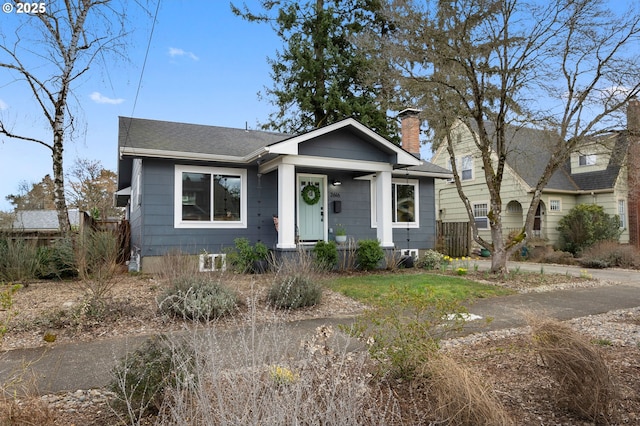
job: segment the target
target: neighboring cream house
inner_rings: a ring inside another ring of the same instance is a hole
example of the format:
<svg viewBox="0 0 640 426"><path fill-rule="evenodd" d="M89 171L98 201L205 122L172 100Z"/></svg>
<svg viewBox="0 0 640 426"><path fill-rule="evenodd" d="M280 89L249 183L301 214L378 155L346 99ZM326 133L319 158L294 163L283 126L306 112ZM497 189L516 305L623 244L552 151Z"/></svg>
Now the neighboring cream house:
<svg viewBox="0 0 640 426"><path fill-rule="evenodd" d="M627 131L610 133L598 139L593 145L585 147L578 153L573 153L566 165L555 172L543 192L534 223L534 236L550 245L557 243L559 238L557 229L560 219L577 204L590 203L601 205L609 215L619 215L622 231L620 243L638 243L638 202L631 196L635 191L629 191L627 165L638 163L628 161L630 138ZM549 160L549 152L545 147L552 136L544 131L522 128L508 131L509 148L501 194L503 202L502 220L505 233L522 229L535 186ZM471 129L459 123L451 132L456 141L455 145L457 166L462 182L463 189L473 209L480 236L487 241L491 240L488 216L490 199L485 180L480 154L474 144ZM467 222L468 218L465 208L459 197L453 180L445 181L435 180L437 219L447 222ZM431 162L445 168L451 169L450 159L444 144L436 152ZM628 115L640 111L639 102L631 102Z"/></svg>

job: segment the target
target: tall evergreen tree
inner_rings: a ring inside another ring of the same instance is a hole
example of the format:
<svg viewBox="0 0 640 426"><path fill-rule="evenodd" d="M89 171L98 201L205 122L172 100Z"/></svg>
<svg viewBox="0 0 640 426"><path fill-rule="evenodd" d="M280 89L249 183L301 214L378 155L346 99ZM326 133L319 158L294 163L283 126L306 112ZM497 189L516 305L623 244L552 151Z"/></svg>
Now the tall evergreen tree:
<svg viewBox="0 0 640 426"><path fill-rule="evenodd" d="M385 24L378 12L380 8L380 0L314 0L302 2L288 0L278 2L263 0L262 5L263 13L253 14L245 5L242 10L232 5L232 12L251 22L270 22L277 33L285 42L285 48L268 61L272 68L273 88L266 88L266 94L277 108L262 128L291 133L300 133L333 123L348 117L353 117L382 135L396 142L398 138L397 124L387 116L387 105L378 85L366 83L361 72L369 66L369 58L353 44L355 37L366 28L384 28Z"/></svg>

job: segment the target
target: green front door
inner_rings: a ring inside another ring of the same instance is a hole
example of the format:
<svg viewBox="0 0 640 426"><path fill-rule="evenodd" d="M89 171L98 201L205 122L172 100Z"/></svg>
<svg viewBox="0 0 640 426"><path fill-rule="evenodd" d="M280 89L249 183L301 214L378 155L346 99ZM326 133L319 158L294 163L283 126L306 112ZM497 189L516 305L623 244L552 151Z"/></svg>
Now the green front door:
<svg viewBox="0 0 640 426"><path fill-rule="evenodd" d="M324 212L325 198L325 177L321 176L308 176L302 175L298 177L298 210L299 238L300 242L308 242L324 240L325 230Z"/></svg>

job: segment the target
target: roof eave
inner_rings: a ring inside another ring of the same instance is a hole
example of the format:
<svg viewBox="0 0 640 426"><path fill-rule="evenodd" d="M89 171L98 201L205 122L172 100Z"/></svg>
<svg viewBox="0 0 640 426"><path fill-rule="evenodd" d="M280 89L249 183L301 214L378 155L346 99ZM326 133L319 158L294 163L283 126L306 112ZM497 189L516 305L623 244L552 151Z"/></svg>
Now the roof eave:
<svg viewBox="0 0 640 426"><path fill-rule="evenodd" d="M198 153L190 152L151 149L126 147L120 147L120 157L127 156L171 159L195 161L213 161L230 163L247 164L259 159L263 154L268 153L267 149L263 147L256 150L244 156L238 156Z"/></svg>

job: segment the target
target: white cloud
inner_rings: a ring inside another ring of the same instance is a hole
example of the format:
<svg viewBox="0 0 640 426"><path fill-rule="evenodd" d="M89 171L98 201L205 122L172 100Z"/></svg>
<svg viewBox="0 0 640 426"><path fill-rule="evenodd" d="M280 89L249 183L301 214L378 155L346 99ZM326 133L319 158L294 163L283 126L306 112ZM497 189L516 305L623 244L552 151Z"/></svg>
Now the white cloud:
<svg viewBox="0 0 640 426"><path fill-rule="evenodd" d="M98 92L94 92L90 94L90 98L95 102L101 104L110 104L115 105L120 104L124 102L124 99L120 98L115 99L107 97Z"/></svg>
<svg viewBox="0 0 640 426"><path fill-rule="evenodd" d="M1 99L0 100L0 111L5 110L9 108L9 105Z"/></svg>
<svg viewBox="0 0 640 426"><path fill-rule="evenodd" d="M195 53L184 51L183 49L170 47L168 52L171 57L182 56L186 56L190 58L195 61L199 61L199 57L194 54Z"/></svg>

